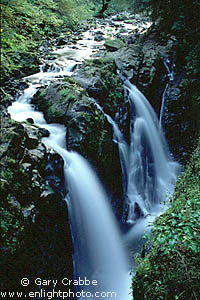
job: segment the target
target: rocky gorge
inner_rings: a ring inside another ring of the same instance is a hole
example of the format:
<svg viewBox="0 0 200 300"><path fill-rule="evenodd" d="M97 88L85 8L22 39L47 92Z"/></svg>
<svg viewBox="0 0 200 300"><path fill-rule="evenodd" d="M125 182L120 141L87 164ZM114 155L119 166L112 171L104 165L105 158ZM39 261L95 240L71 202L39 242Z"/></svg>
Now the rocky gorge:
<svg viewBox="0 0 200 300"><path fill-rule="evenodd" d="M163 126L169 143L172 156L181 163L187 160L191 151L192 141L196 134L198 119L198 113L193 106L183 102L182 88L184 84L184 75L181 68L176 68L175 37L170 35L166 41L160 39L151 22L145 15L131 15L124 13L105 20L92 20L90 25L85 26L83 31L69 40L66 34L58 43L61 54L44 46L47 54L42 60L42 72L53 76L44 80L29 74L20 84L23 88L33 84L38 85L37 92L31 96L31 103L37 111L42 112L47 123L58 123L66 126L66 149L81 153L92 165L103 182L112 204L115 214L120 218L123 213L123 196L122 175L117 143L113 142L113 130L105 115L109 115L117 121L126 139L130 142L129 122L131 115L129 108L124 101L124 79L128 79L140 89L149 100L159 117L162 104L162 97L169 79L169 74L163 62L168 59L170 67L174 64L175 71L174 79L170 81L166 93L166 104L163 115ZM64 163L62 157L44 143L43 138L49 135L48 130L38 127L30 117L21 123L12 120L5 106L11 105L14 99L6 93L2 104L1 121L1 193L2 201L1 214L6 216L6 221L3 225L3 230L1 251L3 259L1 263L1 268L6 277L1 284L3 289L14 290L20 288L20 279L25 275L30 279L34 291L33 278L39 276L53 279L56 273L57 278L68 277L73 279L73 247L67 207L64 197L68 192L64 183L63 167ZM73 63L70 70L63 70L59 60L66 43L69 48L79 50L83 39L86 28L90 34L87 43L94 40L98 44L99 49L92 49L90 56L83 60L79 57L73 58ZM61 73L66 71L74 74L70 76ZM66 287L58 287L66 291ZM14 271L15 283L12 277ZM98 108L99 104L103 110Z"/></svg>

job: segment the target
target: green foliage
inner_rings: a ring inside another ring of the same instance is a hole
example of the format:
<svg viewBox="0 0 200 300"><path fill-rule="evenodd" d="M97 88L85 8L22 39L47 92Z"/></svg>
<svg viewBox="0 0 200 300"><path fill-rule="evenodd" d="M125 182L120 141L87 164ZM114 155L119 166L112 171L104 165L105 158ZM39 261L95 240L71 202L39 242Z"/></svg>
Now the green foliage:
<svg viewBox="0 0 200 300"><path fill-rule="evenodd" d="M2 49L2 61L3 69L2 80L8 80L10 76L19 76L21 73L24 66L22 61L22 57L28 53L35 50L37 46L41 39L47 36L49 31L50 31L61 23L59 19L56 19L55 15L52 13L51 8L55 8L55 4L52 0L50 1L46 1L46 5L43 1L38 2L36 1L32 2L28 0L20 0L18 1L12 0L7 3L3 2L2 7L2 27L1 31ZM31 68L27 63L27 67Z"/></svg>
<svg viewBox="0 0 200 300"><path fill-rule="evenodd" d="M21 240L23 232L24 221L21 213L19 209L12 206L7 206L7 208L4 202L4 206L0 206L0 240L1 248L5 248L4 249L12 254L21 246Z"/></svg>
<svg viewBox="0 0 200 300"><path fill-rule="evenodd" d="M36 52L42 41L59 34L66 29L66 31L72 30L77 23L92 14L86 6L89 2L74 0L11 0L9 1L3 1L1 7L2 10L1 15L2 19L1 26L1 42L2 50L1 54L2 70L2 78L3 84L11 78L9 77L21 77L36 72L39 64Z"/></svg>
<svg viewBox="0 0 200 300"><path fill-rule="evenodd" d="M66 97L68 100L69 101L75 101L77 96L75 90L72 88L63 88L65 89L61 89L61 97L60 101L62 102L66 101Z"/></svg>
<svg viewBox="0 0 200 300"><path fill-rule="evenodd" d="M40 173L34 173L36 168L41 172L44 167L45 161L42 162L31 157L29 150L38 145L38 143L27 134L27 128L24 127L17 122L12 120L7 116L1 119L1 135L0 156L1 160L0 165L0 225L0 241L1 253L14 254L22 246L24 234L24 229L29 221L23 216L23 209L38 199L41 192L41 186L44 181L40 175Z"/></svg>
<svg viewBox="0 0 200 300"><path fill-rule="evenodd" d="M150 10L153 21L156 22L156 26L160 34L165 33L172 35L173 33L177 39L177 47L182 50L182 62L189 55L195 57L195 70L197 67L196 62L197 56L199 60L198 52L199 46L198 46L200 35L200 22L199 18L200 12L200 2L195 0L191 1L187 0L185 1L163 0L165 1L159 0L144 0L140 2L143 4L145 8ZM183 57L185 53L186 57ZM187 58L185 61L187 62Z"/></svg>
<svg viewBox="0 0 200 300"><path fill-rule="evenodd" d="M15 169L16 165L16 161L11 158L7 161L8 163L6 168L2 165L0 176L0 187L1 191L0 198L1 205L0 210L0 242L1 248L8 252L12 254L20 247L21 241L23 234L24 221L23 216L20 209L17 204L13 205L16 199L14 195L14 191L17 187L12 184L12 195L8 193L9 189L10 183L12 183L14 178L14 172L9 167L13 166Z"/></svg>
<svg viewBox="0 0 200 300"><path fill-rule="evenodd" d="M136 300L154 300L163 299L178 300L199 299L200 295L200 289L199 285L200 275L200 248L199 250L200 236L199 226L200 222L200 188L199 184L200 180L200 138L199 143L191 158L191 160L183 174L178 179L174 194L172 201L172 207L164 214L159 217L156 222L153 231L152 248L149 254L141 261L135 278L133 278L133 292Z"/></svg>
<svg viewBox="0 0 200 300"><path fill-rule="evenodd" d="M199 14L200 6L199 2L195 0L191 1L187 0L185 1L163 0L165 1L159 0L143 0L138 2L138 7L141 7L141 9L148 9L151 13L152 17L154 21L159 22L159 26L163 29L163 31L169 30L171 33L171 30L178 33L179 32L190 30L197 30L196 25L199 24Z"/></svg>

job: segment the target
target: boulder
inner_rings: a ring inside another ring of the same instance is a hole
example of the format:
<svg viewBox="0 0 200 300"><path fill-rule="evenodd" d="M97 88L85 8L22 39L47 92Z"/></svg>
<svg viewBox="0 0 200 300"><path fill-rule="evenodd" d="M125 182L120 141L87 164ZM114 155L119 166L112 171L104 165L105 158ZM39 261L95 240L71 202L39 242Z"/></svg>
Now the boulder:
<svg viewBox="0 0 200 300"><path fill-rule="evenodd" d="M113 52L119 50L119 49L124 47L126 46L125 43L124 43L120 40L116 40L106 39L104 45L108 51Z"/></svg>

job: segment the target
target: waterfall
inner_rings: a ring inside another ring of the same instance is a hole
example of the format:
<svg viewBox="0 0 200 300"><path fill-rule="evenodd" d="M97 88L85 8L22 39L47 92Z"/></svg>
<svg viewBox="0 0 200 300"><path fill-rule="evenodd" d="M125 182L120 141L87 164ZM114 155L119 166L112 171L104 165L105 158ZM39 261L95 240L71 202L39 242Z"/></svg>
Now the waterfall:
<svg viewBox="0 0 200 300"><path fill-rule="evenodd" d="M127 195L126 203L128 207L128 215L127 220L130 222L134 220L137 216L144 216L150 213L157 205L161 205L173 191L177 173L178 164L172 161L168 152L167 145L162 132L159 127L159 123L156 114L148 101L142 93L137 88L128 81L126 81L125 86L129 92L129 97L132 114L131 118L130 135L131 139L130 150Z"/></svg>
<svg viewBox="0 0 200 300"><path fill-rule="evenodd" d="M164 114L165 106L165 102L167 93L170 83L174 81L174 74L175 76L174 70L175 64L170 62L171 61L167 58L166 57L163 61L165 67L167 71L167 73L169 80L166 85L164 91L162 95L161 107L160 111L160 115L159 122L160 126L162 126L162 121Z"/></svg>
<svg viewBox="0 0 200 300"><path fill-rule="evenodd" d="M129 99L131 115L130 128L130 145L128 145L118 125L109 115L105 114L102 108L96 103L97 107L102 111L113 128L113 141L118 144L123 180L124 208L123 219L126 223L133 224L138 218L147 216L157 210L160 212L164 209L166 200L172 194L178 170L178 164L174 162L170 157L165 139L162 130L159 126L159 121L153 109L148 101L142 93L138 90L136 86L130 83L127 79L124 83L125 91Z"/></svg>
<svg viewBox="0 0 200 300"><path fill-rule="evenodd" d="M113 215L107 198L96 176L91 168L88 164L81 156L76 153L70 153L70 163L65 172L68 179L70 198L70 212L73 237L75 248L74 258L75 264L75 278L87 278L91 280L95 279L98 283L98 287L85 287L85 290L94 293L95 291L112 292L116 293L116 299L122 300L127 299L129 290L128 263L124 250L122 247L122 241Z"/></svg>
<svg viewBox="0 0 200 300"><path fill-rule="evenodd" d="M25 121L28 117L34 120L35 125L45 128L50 132L49 138L43 138L44 143L60 154L64 160L64 167L65 181L69 192L66 197L66 201L68 205L74 249L74 264L75 280L86 280L86 283L77 287L76 294L83 295L82 299L87 295L88 300L101 295L107 299L116 299L121 300L128 299L129 289L129 264L127 255L123 245L122 238L110 205L102 186L95 173L84 158L77 153L67 151L65 147L65 127L57 124L46 124L42 113L34 111L34 107L30 104L30 100L37 90L35 86L30 86L8 109L12 118L18 121Z"/></svg>
<svg viewBox="0 0 200 300"><path fill-rule="evenodd" d="M94 280L97 281L97 285L79 286L76 290L80 292L84 289L84 292L92 295L104 293L110 293L117 294L115 298L119 300L128 299L129 287L128 264L128 258L123 247L122 239L119 232L117 224L107 197L99 180L87 161L82 156L75 152L69 152L63 147L64 141L58 137L63 136L64 140L63 128L56 125L41 125L49 130L51 134L49 138L44 138L45 143L57 151L64 158L64 170L65 178L69 192L66 199L68 205L74 249L74 265L75 279L86 278L91 282Z"/></svg>

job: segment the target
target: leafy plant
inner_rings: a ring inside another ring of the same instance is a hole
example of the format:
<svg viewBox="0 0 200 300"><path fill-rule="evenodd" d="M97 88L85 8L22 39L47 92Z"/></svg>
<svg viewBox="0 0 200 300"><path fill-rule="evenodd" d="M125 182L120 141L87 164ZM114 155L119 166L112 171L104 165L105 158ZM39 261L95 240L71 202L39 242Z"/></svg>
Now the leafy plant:
<svg viewBox="0 0 200 300"><path fill-rule="evenodd" d="M153 231L153 236L151 240L151 251L144 259L140 259L140 264L135 278L133 278L133 292L135 300L148 299L146 300L168 299L173 300L180 299L178 300L198 299L200 295L199 281L200 277L200 272L199 268L200 262L200 248L199 250L200 234L199 228L200 220L200 188L199 184L200 180L200 139L199 143L191 158L190 162L185 171L178 179L172 202L172 207L157 219Z"/></svg>

